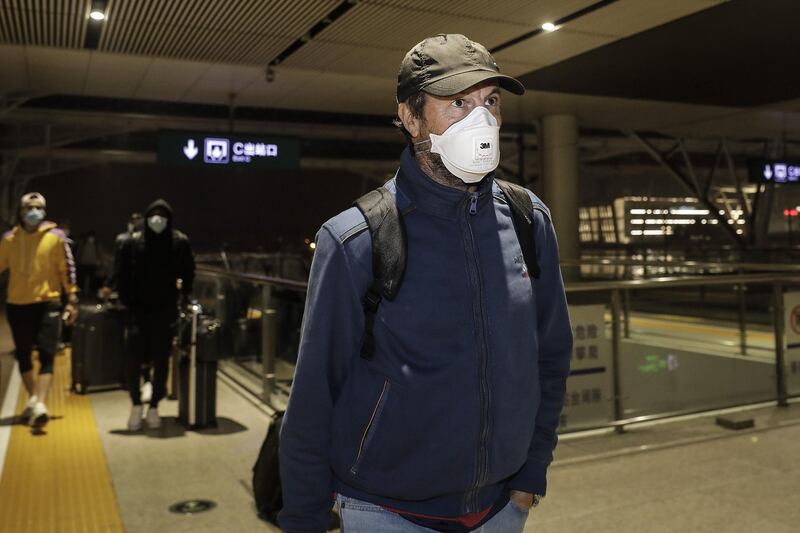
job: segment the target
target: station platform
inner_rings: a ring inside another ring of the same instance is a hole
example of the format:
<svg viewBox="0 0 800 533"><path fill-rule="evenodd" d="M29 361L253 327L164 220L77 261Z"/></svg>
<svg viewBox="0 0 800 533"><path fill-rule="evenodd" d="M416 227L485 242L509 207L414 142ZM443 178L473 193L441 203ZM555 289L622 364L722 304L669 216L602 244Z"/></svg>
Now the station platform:
<svg viewBox="0 0 800 533"><path fill-rule="evenodd" d="M279 531L257 518L250 490L251 469L269 424L269 414L222 375L218 382L219 428L189 432L176 422L177 402L165 400L160 409L165 420L162 429L131 434L125 428L129 406L126 392L119 390L79 395L69 393L69 352L58 355L50 408L54 419L38 434L14 419L26 400L14 373L6 325L4 320L0 328L0 398L5 398L0 417L0 459L3 466L0 482L0 532L180 532ZM564 435L550 471L548 496L529 518L525 533L706 531L785 533L797 531L800 515L797 490L800 485L800 464L796 459L796 443L800 441L800 405L779 408L766 404L738 414L754 418L755 428L735 432L715 425L713 414L629 427L621 434L608 430ZM168 508L176 502L193 499L213 500L216 508L190 516L171 513Z"/></svg>

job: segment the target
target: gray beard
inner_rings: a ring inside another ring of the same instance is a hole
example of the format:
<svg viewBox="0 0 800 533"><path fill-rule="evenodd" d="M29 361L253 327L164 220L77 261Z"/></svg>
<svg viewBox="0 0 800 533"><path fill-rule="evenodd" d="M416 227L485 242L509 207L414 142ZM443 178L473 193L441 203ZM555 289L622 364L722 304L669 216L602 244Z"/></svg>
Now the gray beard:
<svg viewBox="0 0 800 533"><path fill-rule="evenodd" d="M442 160L440 155L427 151L415 151L415 158L422 171L430 177L434 181L440 184L448 187L466 191L470 187L466 183L459 178L455 176L447 169Z"/></svg>

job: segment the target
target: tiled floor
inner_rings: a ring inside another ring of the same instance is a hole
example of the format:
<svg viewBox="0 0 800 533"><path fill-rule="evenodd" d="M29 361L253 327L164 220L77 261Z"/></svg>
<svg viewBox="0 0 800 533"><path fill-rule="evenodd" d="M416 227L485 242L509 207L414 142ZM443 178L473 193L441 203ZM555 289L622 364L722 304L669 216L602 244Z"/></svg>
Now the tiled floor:
<svg viewBox="0 0 800 533"><path fill-rule="evenodd" d="M784 409L770 407L752 411L757 427L736 433L716 426L712 416L631 429L625 433L562 439L550 471L548 496L529 518L525 533L650 532L777 533L800 532L800 461L797 454L800 441L800 403ZM162 430L130 434L124 431L129 405L125 392L113 391L89 395L123 524L128 533L278 531L256 518L249 487L252 467L267 428L268 416L221 381L219 385L219 412L222 422L218 432L186 432L173 420L178 407L174 401L161 404L167 422ZM206 513L190 516L170 514L168 507L179 500L196 498L212 499L218 507ZM56 492L48 497L56 502L66 496ZM0 516L0 531L8 531Z"/></svg>
<svg viewBox="0 0 800 533"><path fill-rule="evenodd" d="M0 419L0 424L11 430L0 487L0 531L40 533L107 533L123 531L113 488L91 407L87 398L69 393L69 353L56 356L54 380L47 402L51 417L50 421L43 429L35 430L11 416ZM28 396L23 392L18 395L16 413L21 412Z"/></svg>
<svg viewBox="0 0 800 533"><path fill-rule="evenodd" d="M163 401L160 410L165 422L163 428L131 434L125 430L130 404L124 391L96 393L90 395L113 481L125 529L129 533L150 533L157 531L168 533L193 532L278 531L257 518L250 490L251 471L267 429L269 417L220 381L218 386L219 426L216 430L187 431L176 421L177 401ZM174 503L190 499L207 499L215 502L217 507L204 513L188 516L169 513L168 508Z"/></svg>
<svg viewBox="0 0 800 533"><path fill-rule="evenodd" d="M642 532L710 532L787 533L800 531L800 463L797 450L800 439L800 404L786 409L769 408L755 412L756 428L738 433L716 427L711 417L635 430L625 435L609 435L562 443L549 476L548 496L528 520L525 533ZM626 453L617 457L608 457L624 447ZM642 446L650 448L637 451Z"/></svg>

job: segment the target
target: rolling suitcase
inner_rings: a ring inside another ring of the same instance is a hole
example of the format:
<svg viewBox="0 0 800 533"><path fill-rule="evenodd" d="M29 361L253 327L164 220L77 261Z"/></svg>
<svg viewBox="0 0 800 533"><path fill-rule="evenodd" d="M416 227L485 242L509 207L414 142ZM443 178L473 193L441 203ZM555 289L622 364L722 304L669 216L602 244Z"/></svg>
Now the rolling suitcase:
<svg viewBox="0 0 800 533"><path fill-rule="evenodd" d="M123 383L124 367L124 340L123 311L109 304L80 305L77 319L73 329L71 362L72 372L72 387L75 392L82 394L95 390L107 389L119 387Z"/></svg>
<svg viewBox="0 0 800 533"><path fill-rule="evenodd" d="M190 310L181 316L182 328L180 335L184 348L179 367L179 420L189 428L196 429L216 425L216 373L220 350L220 325L218 321L203 315L201 307L195 304L190 306Z"/></svg>

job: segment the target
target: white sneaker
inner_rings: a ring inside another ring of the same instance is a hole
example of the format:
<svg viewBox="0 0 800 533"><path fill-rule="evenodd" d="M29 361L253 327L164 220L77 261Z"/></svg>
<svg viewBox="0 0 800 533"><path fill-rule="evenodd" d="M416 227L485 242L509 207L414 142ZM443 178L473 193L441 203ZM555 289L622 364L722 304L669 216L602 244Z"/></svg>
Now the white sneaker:
<svg viewBox="0 0 800 533"><path fill-rule="evenodd" d="M143 405L134 405L132 407L128 422L127 424L128 430L133 432L138 431L142 428L143 410Z"/></svg>
<svg viewBox="0 0 800 533"><path fill-rule="evenodd" d="M37 401L33 408L30 422L31 426L35 427L40 428L46 425L49 419L48 410L43 402Z"/></svg>
<svg viewBox="0 0 800 533"><path fill-rule="evenodd" d="M149 403L152 398L153 387L151 382L147 381L142 386L140 392L142 404Z"/></svg>
<svg viewBox="0 0 800 533"><path fill-rule="evenodd" d="M38 398L36 395L32 395L29 399L23 411L19 417L27 422L32 417L35 406L38 402Z"/></svg>
<svg viewBox="0 0 800 533"><path fill-rule="evenodd" d="M158 412L158 408L151 406L148 410L146 417L146 422L149 428L154 429L160 428L162 424L161 418Z"/></svg>

